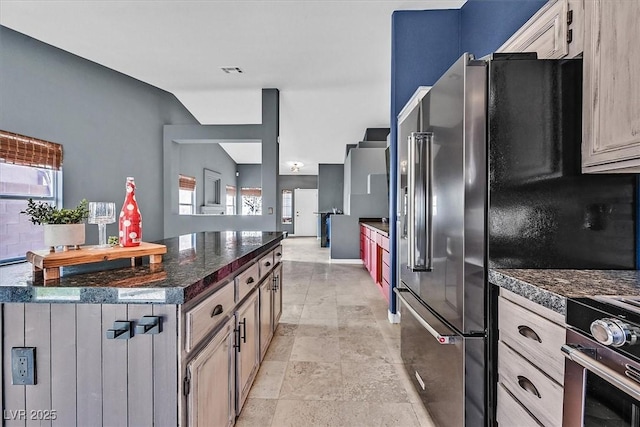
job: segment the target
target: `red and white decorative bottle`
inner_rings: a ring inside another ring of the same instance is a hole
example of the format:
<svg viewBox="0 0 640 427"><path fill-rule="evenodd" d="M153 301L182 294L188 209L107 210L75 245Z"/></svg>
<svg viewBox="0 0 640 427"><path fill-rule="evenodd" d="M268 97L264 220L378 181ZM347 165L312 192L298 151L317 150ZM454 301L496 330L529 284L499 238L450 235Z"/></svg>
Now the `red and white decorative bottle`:
<svg viewBox="0 0 640 427"><path fill-rule="evenodd" d="M139 246L142 238L142 218L135 196L135 185L133 177L127 177L126 186L126 196L119 218L119 243L121 247L128 247Z"/></svg>

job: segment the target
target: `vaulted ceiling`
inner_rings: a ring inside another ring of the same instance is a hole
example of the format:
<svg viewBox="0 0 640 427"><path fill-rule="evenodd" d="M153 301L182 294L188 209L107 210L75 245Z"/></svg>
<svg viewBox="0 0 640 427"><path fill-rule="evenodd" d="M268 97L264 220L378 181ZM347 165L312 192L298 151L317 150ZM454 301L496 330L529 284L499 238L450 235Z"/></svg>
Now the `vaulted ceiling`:
<svg viewBox="0 0 640 427"><path fill-rule="evenodd" d="M387 1L383 0L224 0L172 1L33 0L25 1L2 0L0 4L0 24L173 93L202 124L232 124L261 123L261 88L276 88L280 89L280 174L291 174L291 162L303 162L299 174L317 174L319 163L343 163L346 144L358 143L367 127L389 127L390 112L391 15L394 10L460 8L466 0ZM243 73L225 73L221 67L240 67Z"/></svg>

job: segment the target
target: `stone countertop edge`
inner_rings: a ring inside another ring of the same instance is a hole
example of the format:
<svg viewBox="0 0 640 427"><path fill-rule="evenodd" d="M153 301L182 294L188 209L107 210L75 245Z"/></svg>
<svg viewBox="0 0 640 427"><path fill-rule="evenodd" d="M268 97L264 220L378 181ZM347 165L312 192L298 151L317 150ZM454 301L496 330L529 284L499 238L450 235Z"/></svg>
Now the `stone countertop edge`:
<svg viewBox="0 0 640 427"><path fill-rule="evenodd" d="M214 291L225 278L232 278L236 272L277 246L285 236L283 232L263 232L260 237L252 236L248 238L234 235L231 241L228 235L241 232L208 232L193 234L197 248L193 255L185 256L185 251L179 251L179 237L153 242L167 245L168 250L161 264L146 264L136 267L124 267L129 260L118 260L109 262L125 261L98 271L88 263L84 272L82 266L67 276L64 271L60 279L51 284L34 280L30 263L24 263L0 267L0 303L51 303L104 304L184 304L204 292ZM217 249L212 248L212 239L218 239Z"/></svg>
<svg viewBox="0 0 640 427"><path fill-rule="evenodd" d="M499 286L526 298L533 302L550 309L562 315L566 315L566 299L572 297L586 297L600 295L640 296L640 270L594 270L530 269L490 269L488 277L490 283Z"/></svg>
<svg viewBox="0 0 640 427"><path fill-rule="evenodd" d="M360 224L370 227L375 229L388 237L389 233L389 225L388 223L384 223L380 221L360 221Z"/></svg>

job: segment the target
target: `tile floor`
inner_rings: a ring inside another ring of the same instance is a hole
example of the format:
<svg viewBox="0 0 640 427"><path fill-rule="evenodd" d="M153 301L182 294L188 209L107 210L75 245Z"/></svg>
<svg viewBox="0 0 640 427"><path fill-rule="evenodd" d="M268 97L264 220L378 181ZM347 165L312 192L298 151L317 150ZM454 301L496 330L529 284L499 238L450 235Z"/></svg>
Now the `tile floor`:
<svg viewBox="0 0 640 427"><path fill-rule="evenodd" d="M401 363L399 325L388 323L386 301L362 265L330 263L329 248L321 248L317 238L293 238L284 239L283 274L283 311L278 328L236 425L240 427L375 426L390 426L405 427L434 425L420 402Z"/></svg>

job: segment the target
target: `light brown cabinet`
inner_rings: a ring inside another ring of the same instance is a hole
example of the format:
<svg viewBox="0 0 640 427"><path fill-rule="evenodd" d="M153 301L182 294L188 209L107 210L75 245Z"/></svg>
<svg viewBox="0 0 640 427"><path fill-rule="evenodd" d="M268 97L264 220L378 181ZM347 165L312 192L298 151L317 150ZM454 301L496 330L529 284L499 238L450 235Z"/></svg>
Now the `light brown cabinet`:
<svg viewBox="0 0 640 427"><path fill-rule="evenodd" d="M640 1L587 0L585 4L585 33L583 83L583 135L582 158L583 172L588 173L614 172L621 173L629 172L636 173L640 172L640 81L640 50L636 47L640 36L640 27L637 22L640 15Z"/></svg>
<svg viewBox="0 0 640 427"><path fill-rule="evenodd" d="M237 394L236 409L239 414L249 393L250 388L257 373L259 365L259 313L258 292L254 292L236 311L237 345L237 357L236 361L237 365L236 369L237 375Z"/></svg>
<svg viewBox="0 0 640 427"><path fill-rule="evenodd" d="M274 284L273 275L271 275L263 281L259 287L260 322L260 361L264 358L273 334L273 307L272 296Z"/></svg>
<svg viewBox="0 0 640 427"><path fill-rule="evenodd" d="M550 0L500 47L496 52L536 52L539 59L552 59L575 56L582 52L582 26L583 0Z"/></svg>
<svg viewBox="0 0 640 427"><path fill-rule="evenodd" d="M282 295L283 273L282 264L280 264L274 269L273 276L272 299L273 306L272 307L272 329L274 334L280 319L282 312Z"/></svg>
<svg viewBox="0 0 640 427"><path fill-rule="evenodd" d="M565 340L565 330L563 316L502 288L498 304L498 326L500 339L498 343L498 386L497 421L500 426L513 426L513 415L518 414L519 425L546 425L553 426L562 424L564 369L564 357L559 349Z"/></svg>
<svg viewBox="0 0 640 427"><path fill-rule="evenodd" d="M188 415L188 426L232 426L235 422L235 346L235 334L234 330L235 320L231 317L202 350L187 364L187 383L190 390L185 390L187 395Z"/></svg>

